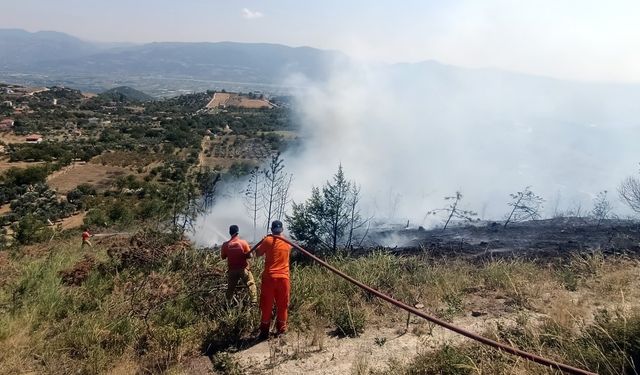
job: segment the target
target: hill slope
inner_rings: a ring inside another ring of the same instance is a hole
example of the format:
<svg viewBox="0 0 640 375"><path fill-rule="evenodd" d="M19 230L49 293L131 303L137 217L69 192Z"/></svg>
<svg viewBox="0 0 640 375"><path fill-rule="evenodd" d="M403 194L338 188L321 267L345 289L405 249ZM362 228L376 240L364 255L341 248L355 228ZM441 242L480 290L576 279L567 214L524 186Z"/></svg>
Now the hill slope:
<svg viewBox="0 0 640 375"><path fill-rule="evenodd" d="M41 31L33 33L18 29L0 29L0 68L9 69L27 65L31 66L30 70L38 66L40 61L76 58L95 53L101 50L97 44L86 42L72 36L62 33L50 31Z"/></svg>
<svg viewBox="0 0 640 375"><path fill-rule="evenodd" d="M132 88L127 86L119 86L99 94L98 97L111 100L121 102L129 101L140 102L150 101L154 99L153 97L141 91Z"/></svg>
<svg viewBox="0 0 640 375"><path fill-rule="evenodd" d="M219 43L154 43L122 49L112 50L79 58L54 61L37 68L44 72L57 72L71 74L130 76L141 76L184 77L220 81L232 81L262 83L276 83L290 73L301 73L311 78L320 79L327 76L326 65L335 57L334 53L305 47L295 48L280 45L266 44L249 44L226 42Z"/></svg>
<svg viewBox="0 0 640 375"><path fill-rule="evenodd" d="M275 83L292 73L300 73L312 79L321 79L327 77L327 64L337 59L347 59L341 53L305 47L291 47L275 44L222 42L214 43L153 43L124 47L107 48L109 45L85 42L77 38L62 33L44 32L30 33L25 30L0 30L0 50L5 51L0 58L0 67L10 72L33 74L45 74L54 78L77 77L106 77L125 80L132 77L154 77L160 79L180 78L251 83Z"/></svg>

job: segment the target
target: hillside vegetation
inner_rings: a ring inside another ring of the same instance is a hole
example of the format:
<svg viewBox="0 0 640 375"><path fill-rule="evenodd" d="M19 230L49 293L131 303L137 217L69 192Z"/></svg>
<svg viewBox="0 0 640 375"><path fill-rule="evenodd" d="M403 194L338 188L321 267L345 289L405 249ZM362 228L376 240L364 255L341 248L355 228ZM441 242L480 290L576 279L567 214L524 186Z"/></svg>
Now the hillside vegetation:
<svg viewBox="0 0 640 375"><path fill-rule="evenodd" d="M390 306L294 252L291 271L290 332L262 343L255 339L260 317L243 289L232 302L225 301L226 267L216 247L198 248L187 238L215 201L235 194L243 199L256 236L261 225L277 218L285 221L287 234L349 275L378 290L437 317L499 341L562 362L603 374L637 373L640 356L640 270L637 221L614 219L606 190L600 193L588 218L575 212L540 221L542 199L528 187L511 195L511 213L503 223L480 223L475 212L460 207L461 193L445 197L445 206L426 213L443 217L443 226L434 234L422 228L378 230L377 237L391 243L403 236L415 240L408 249L363 245L376 224L360 210L361 188L341 166L320 186L313 186L307 200L292 203L290 188L294 178L281 151L296 144L298 128L289 109L205 108L215 92L184 95L172 99L141 102L125 97L93 97L72 89L55 87L31 90L4 84L0 99L11 98L12 136L39 132L44 141L31 144L17 139L4 147L6 168L0 172L0 373L107 374L293 373L416 374L552 374L556 372L471 342ZM620 185L620 196L635 210L639 178L631 176ZM94 247L81 247L81 231L88 227ZM251 260L259 287L263 260ZM224 232L226 228L205 227L206 232ZM220 193L221 182L235 188ZM83 227L69 229L69 218Z"/></svg>
<svg viewBox="0 0 640 375"><path fill-rule="evenodd" d="M103 99L110 100L118 102L143 102L150 101L154 99L153 97L140 91L127 86L120 86L108 90L99 94L98 97Z"/></svg>
<svg viewBox="0 0 640 375"><path fill-rule="evenodd" d="M211 368L225 374L303 367L297 359L320 357L332 348L328 344L334 334L354 340L365 332L386 332L374 341L359 344L380 347L393 346L393 338L405 331L425 343L434 340L435 347L418 351L419 355L375 358L360 350L347 355L348 365L362 373L390 374L471 373L555 373L470 342L450 338L442 341L440 328L414 318L405 326L406 315L300 258L292 268L291 333L279 352L262 363L251 363L243 352L230 356L223 353L249 347L258 324L257 310L249 307L247 293L241 293L237 304L229 306L224 301L224 265L215 250L193 248L189 243L152 232L139 232L129 238L104 238L92 249L81 250L75 232L49 243L23 248L17 252L1 254L0 372L97 373L187 373L191 359L204 355L212 356ZM640 317L637 313L639 261L623 257L604 258L598 253L576 256L567 261L549 260L536 262L500 259L478 263L431 258L428 254L400 257L375 251L367 256L354 258L332 257L329 261L361 281L410 304L422 304L427 312L458 324L469 324L469 319L483 322L479 333L555 359L604 374L633 373L640 354Z"/></svg>

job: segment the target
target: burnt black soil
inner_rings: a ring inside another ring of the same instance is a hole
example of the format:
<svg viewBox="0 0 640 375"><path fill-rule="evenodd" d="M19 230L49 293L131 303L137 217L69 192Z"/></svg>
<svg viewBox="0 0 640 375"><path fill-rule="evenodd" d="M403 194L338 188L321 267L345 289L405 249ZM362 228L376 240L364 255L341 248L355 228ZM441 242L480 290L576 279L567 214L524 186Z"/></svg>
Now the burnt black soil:
<svg viewBox="0 0 640 375"><path fill-rule="evenodd" d="M640 222L625 220L606 220L598 225L594 220L579 218L562 218L558 219L541 220L510 224L505 228L499 222L485 222L472 225L451 227L444 230L440 229L426 230L422 228L383 231L373 234L369 240L373 243L384 244L395 253L408 253L423 252L432 256L481 258L490 257L524 257L531 258L554 257L564 257L579 252L601 251L605 254L626 254L640 256ZM398 245L389 247L390 242Z"/></svg>

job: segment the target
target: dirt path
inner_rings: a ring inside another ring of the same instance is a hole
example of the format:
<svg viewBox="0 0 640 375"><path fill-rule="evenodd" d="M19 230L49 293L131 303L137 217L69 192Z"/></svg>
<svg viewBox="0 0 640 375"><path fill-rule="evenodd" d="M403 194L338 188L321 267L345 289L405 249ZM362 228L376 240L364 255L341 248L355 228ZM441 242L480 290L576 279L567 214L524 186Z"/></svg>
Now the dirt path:
<svg viewBox="0 0 640 375"><path fill-rule="evenodd" d="M201 142L200 151L198 157L198 161L197 168L204 166L205 162L205 153L208 148L209 148L210 142L211 141L210 136L204 136Z"/></svg>
<svg viewBox="0 0 640 375"><path fill-rule="evenodd" d="M79 213L63 219L61 223L62 229L70 229L79 227L83 225L85 216L86 216L86 212L82 212L80 213Z"/></svg>

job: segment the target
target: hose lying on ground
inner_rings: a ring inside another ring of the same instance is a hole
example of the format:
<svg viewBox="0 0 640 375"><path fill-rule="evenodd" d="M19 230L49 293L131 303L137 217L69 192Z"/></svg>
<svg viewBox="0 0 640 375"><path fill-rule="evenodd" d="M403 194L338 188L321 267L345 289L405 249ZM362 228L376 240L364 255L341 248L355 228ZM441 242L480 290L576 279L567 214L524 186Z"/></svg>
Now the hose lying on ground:
<svg viewBox="0 0 640 375"><path fill-rule="evenodd" d="M510 354L518 356L530 361L571 374L590 375L595 375L595 373L551 360L490 339L476 334L437 318L426 314L424 312L397 300L383 293L364 284L340 271L288 239L278 235L269 235L287 243L325 268L362 289L386 301L399 308L459 334L479 342ZM252 253L262 242L262 239L251 250Z"/></svg>

